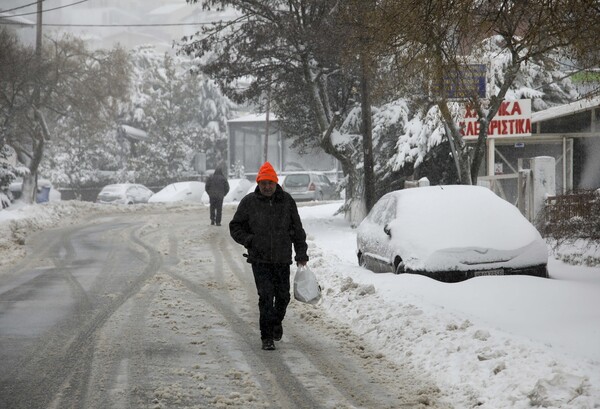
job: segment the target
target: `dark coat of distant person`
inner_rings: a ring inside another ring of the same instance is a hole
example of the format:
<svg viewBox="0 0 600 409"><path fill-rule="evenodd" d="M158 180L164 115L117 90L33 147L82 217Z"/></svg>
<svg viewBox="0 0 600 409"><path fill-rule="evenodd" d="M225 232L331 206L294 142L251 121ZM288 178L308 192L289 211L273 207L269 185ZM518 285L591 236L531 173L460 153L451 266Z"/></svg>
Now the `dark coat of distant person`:
<svg viewBox="0 0 600 409"><path fill-rule="evenodd" d="M226 196L229 191L230 187L228 182L220 168L217 168L211 176L207 180L205 184L205 190L210 198L218 199L222 199Z"/></svg>

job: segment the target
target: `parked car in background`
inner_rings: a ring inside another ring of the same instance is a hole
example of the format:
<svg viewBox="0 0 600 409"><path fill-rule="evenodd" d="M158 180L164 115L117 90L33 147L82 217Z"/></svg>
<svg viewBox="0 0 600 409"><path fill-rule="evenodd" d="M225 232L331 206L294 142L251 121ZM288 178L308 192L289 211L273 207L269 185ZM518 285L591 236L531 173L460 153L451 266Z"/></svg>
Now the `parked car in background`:
<svg viewBox="0 0 600 409"><path fill-rule="evenodd" d="M336 185L330 181L328 177L322 173L316 172L304 172L298 172L286 174L281 186L287 192L297 201L310 200L328 200L337 199Z"/></svg>
<svg viewBox="0 0 600 409"><path fill-rule="evenodd" d="M154 194L152 190L141 184L123 183L121 184L111 184L103 187L99 193L96 200L97 203L112 204L130 204L147 203L150 198Z"/></svg>
<svg viewBox="0 0 600 409"><path fill-rule="evenodd" d="M60 191L54 188L51 182L47 179L39 178L37 184L36 203L42 203L56 201L60 201L62 196ZM9 190L11 194L11 200L14 201L20 199L22 194L22 186L23 182L22 178L16 178L9 186Z"/></svg>
<svg viewBox="0 0 600 409"><path fill-rule="evenodd" d="M228 182L230 186L230 189L224 199L224 203L239 202L244 197L245 197L252 184L248 179L242 178L244 179L229 179Z"/></svg>
<svg viewBox="0 0 600 409"><path fill-rule="evenodd" d="M425 275L444 282L455 282L478 276L518 274L547 277L547 246L540 234L532 224L511 204L484 187L456 185L412 188L391 192L380 198L357 229L357 253L359 264L376 272L412 273Z"/></svg>
<svg viewBox="0 0 600 409"><path fill-rule="evenodd" d="M202 202L202 197L205 191L205 183L196 181L191 181L187 182L179 182L168 185L150 198L149 202L152 203L189 202Z"/></svg>
<svg viewBox="0 0 600 409"><path fill-rule="evenodd" d="M252 185L252 182L245 178L231 178L233 179L228 179L228 181L230 188L229 192L225 196L223 202L224 204L229 203L239 202L243 197L247 195L249 190ZM210 203L210 199L207 193L205 192L202 197L202 201L205 205Z"/></svg>

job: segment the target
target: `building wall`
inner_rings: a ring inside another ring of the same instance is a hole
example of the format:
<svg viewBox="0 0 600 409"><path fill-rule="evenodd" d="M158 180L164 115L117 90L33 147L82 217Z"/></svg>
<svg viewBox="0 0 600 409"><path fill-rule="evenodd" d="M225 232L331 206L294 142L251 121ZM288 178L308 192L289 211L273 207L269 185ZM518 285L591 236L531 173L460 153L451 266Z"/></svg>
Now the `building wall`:
<svg viewBox="0 0 600 409"><path fill-rule="evenodd" d="M309 170L329 172L337 172L337 160L318 148L303 155L291 148L292 141L285 138L278 126L277 120L270 123L267 159L279 173L301 170ZM228 161L230 169L237 164L243 166L247 175L255 174L264 161L265 121L241 122L229 121L228 126L229 131L228 150Z"/></svg>

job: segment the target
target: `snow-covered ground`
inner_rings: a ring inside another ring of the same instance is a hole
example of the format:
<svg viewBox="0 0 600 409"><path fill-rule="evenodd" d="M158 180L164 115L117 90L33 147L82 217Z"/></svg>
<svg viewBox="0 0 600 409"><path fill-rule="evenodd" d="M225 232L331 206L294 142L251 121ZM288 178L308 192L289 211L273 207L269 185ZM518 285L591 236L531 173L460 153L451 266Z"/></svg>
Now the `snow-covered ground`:
<svg viewBox="0 0 600 409"><path fill-rule="evenodd" d="M528 277L481 277L454 284L444 284L425 277L409 275L375 274L358 266L355 253L355 232L341 215L333 216L341 202L320 205L300 206L300 212L309 238L309 265L317 275L323 289L322 301L316 308L347 324L373 348L395 361L420 372L437 383L442 395L457 408L479 407L492 409L541 407L562 408L600 408L600 267L571 266L563 263L551 254L549 266L551 280ZM7 264L23 256L22 243L34 231L61 224L72 223L95 213L136 211L141 206L104 206L83 202L69 201L30 206L15 206L0 213L0 264ZM563 248L560 258L586 259ZM168 205L176 212L178 205Z"/></svg>

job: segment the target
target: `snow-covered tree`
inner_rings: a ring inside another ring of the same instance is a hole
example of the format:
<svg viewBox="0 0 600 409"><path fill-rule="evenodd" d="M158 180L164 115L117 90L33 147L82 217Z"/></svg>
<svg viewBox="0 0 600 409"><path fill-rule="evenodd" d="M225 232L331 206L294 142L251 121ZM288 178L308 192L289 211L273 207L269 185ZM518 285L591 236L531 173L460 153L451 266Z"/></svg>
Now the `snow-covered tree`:
<svg viewBox="0 0 600 409"><path fill-rule="evenodd" d="M354 134L341 133L341 124L356 105L360 105L359 66L353 59L343 59L345 49L354 41L348 34L352 28L339 18L341 11L338 0L271 0L260 2L251 2L240 0L210 0L203 2L205 7L228 7L239 11L239 19L202 27L202 31L180 47L184 52L199 57L198 63L201 70L216 80L226 94L236 101L255 101L269 93L272 109L284 124L286 135L293 138L298 149L319 147L339 161L345 176L346 201L358 201L356 209L365 208L361 204L364 191L362 157L362 135L357 139ZM353 221L360 220L362 213L350 216ZM199 1L187 0L192 4Z"/></svg>
<svg viewBox="0 0 600 409"><path fill-rule="evenodd" d="M534 56L520 67L510 85L503 94L507 100L528 98L532 100L532 109L535 111L570 102L579 96L567 73L567 68L559 64L560 58L559 52L549 51L546 53ZM431 101L430 105L423 104L420 109L411 111L403 118L405 122L404 131L400 133L394 154L390 159L388 169L397 171L408 165L418 167L426 158L431 149L443 143L447 143L448 133L445 127L439 104ZM484 40L474 49L471 58L486 64L489 68L488 81L487 85L492 91L493 95L497 93L500 86L504 83L506 72L511 64L510 52L504 47L501 37L495 36ZM444 104L451 114L452 120L458 122L460 113L464 107L465 102L448 102ZM466 144L459 132L458 144L466 148Z"/></svg>
<svg viewBox="0 0 600 409"><path fill-rule="evenodd" d="M470 0L413 2L409 0L386 3L391 15L402 13L405 24L398 25L396 29L397 36L406 39L398 50L398 60L409 62L413 66L411 79L423 83L421 95L435 104L448 130L444 132L452 143L461 183L469 184L475 183L485 153L488 125L501 107L504 100L510 97L510 91L516 92L521 91L519 97L543 95L554 98L552 87L559 89L556 78L546 76L555 69L557 53L564 53L587 36L586 30L598 31L598 19L590 19L584 11L597 15L597 6L590 2L559 1L555 2L536 1L518 2L509 1L483 2ZM488 77L488 94L485 98L472 88L462 96L475 112L480 125L478 138L473 147L466 145L456 119L456 110L446 87L447 77L457 78L456 83L462 86L459 73L469 64L486 64L491 67ZM546 77L533 79L546 84L526 90L517 80L533 63L541 66Z"/></svg>
<svg viewBox="0 0 600 409"><path fill-rule="evenodd" d="M149 184L175 181L193 170L193 158L199 152L205 152L207 157L207 167L214 167L226 158L226 123L234 106L220 91L214 82L200 74L192 73L193 61L187 56L172 56L160 53L150 46L142 46L131 52L133 89L130 103L123 108L121 122L146 131L149 138L137 141L132 144L127 166L128 170L134 171L136 180Z"/></svg>
<svg viewBox="0 0 600 409"><path fill-rule="evenodd" d="M14 150L7 145L0 145L0 210L9 207L13 199L12 194L9 188L10 184L18 177L21 177L27 175L29 171L25 166L17 166L12 162L11 158L14 157Z"/></svg>
<svg viewBox="0 0 600 409"><path fill-rule="evenodd" d="M28 139L27 130L31 129L26 125L31 124L31 115L32 111L31 100L32 91L35 87L35 70L33 70L34 52L32 48L23 46L14 34L0 27L0 161L1 165L0 176L0 189L4 206L8 205L9 198L8 185L18 176L29 176L30 172L13 165L7 158L19 152L27 152L32 154L35 146L35 140Z"/></svg>
<svg viewBox="0 0 600 409"><path fill-rule="evenodd" d="M118 47L111 50L88 51L80 40L73 40L55 45L71 58L65 66L78 75L68 77L62 80L62 86L65 91L54 99L57 108L57 114L52 116L53 138L46 143L47 152L41 164L41 171L56 184L72 188L78 197L80 189L99 182L99 169L106 168L107 163L116 166L120 148L116 138L116 119L119 107L128 95L130 69L127 52Z"/></svg>
<svg viewBox="0 0 600 409"><path fill-rule="evenodd" d="M2 72L0 79L2 94L0 109L3 142L9 144L16 152L18 160L30 170L23 177L22 198L28 202L33 202L38 171L45 170L57 183L78 177L76 172L82 171L95 153L87 149L89 140L102 133L101 129L111 122L111 113L117 99L127 90L125 54L122 50L116 49L106 52L98 51L92 52L87 49L82 40L66 35L53 39L47 38L39 62L31 48L15 42L3 43L12 47L1 48L10 54L11 58L2 58L0 65Z"/></svg>

